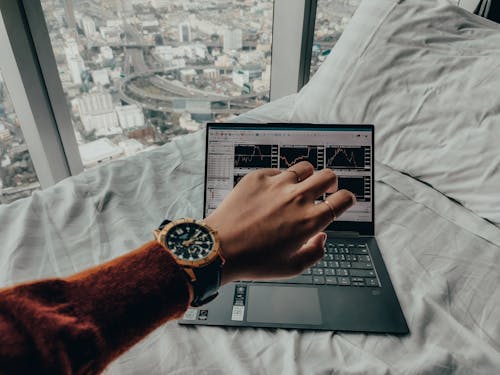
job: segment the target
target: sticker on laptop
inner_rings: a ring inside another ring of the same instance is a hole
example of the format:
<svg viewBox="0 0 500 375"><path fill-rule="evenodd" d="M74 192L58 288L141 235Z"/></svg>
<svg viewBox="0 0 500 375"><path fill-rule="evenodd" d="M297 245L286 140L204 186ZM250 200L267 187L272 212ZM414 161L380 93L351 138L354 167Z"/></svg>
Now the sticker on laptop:
<svg viewBox="0 0 500 375"><path fill-rule="evenodd" d="M232 315L231 320L236 321L243 321L244 319L245 306L247 290L247 285L243 284L237 284L235 287L235 292L234 296L233 303Z"/></svg>
<svg viewBox="0 0 500 375"><path fill-rule="evenodd" d="M208 318L208 310L200 310L198 316L198 320L207 320Z"/></svg>
<svg viewBox="0 0 500 375"><path fill-rule="evenodd" d="M197 316L198 310L194 308L188 308L188 309L185 313L182 319L184 320L191 321L196 320Z"/></svg>

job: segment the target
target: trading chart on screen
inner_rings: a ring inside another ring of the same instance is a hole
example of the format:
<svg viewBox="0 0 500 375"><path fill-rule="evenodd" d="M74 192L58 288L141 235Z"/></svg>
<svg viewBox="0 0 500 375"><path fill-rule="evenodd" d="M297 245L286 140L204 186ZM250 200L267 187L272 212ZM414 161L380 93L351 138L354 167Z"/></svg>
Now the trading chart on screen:
<svg viewBox="0 0 500 375"><path fill-rule="evenodd" d="M325 168L332 169L338 175L338 189L346 189L354 193L357 199L356 206L343 216L346 220L365 221L371 220L372 184L372 136L371 132L349 131L330 131L320 128L314 131L298 129L272 129L262 128L254 129L228 128L210 130L207 159L207 215L211 213L229 193L247 174L262 168L271 168L283 171L303 161L307 161L314 167L315 173ZM328 194L318 197L318 202L327 198Z"/></svg>
<svg viewBox="0 0 500 375"><path fill-rule="evenodd" d="M234 145L234 168L272 168L273 164L273 148L277 148L277 146L269 145ZM276 150L274 150L275 154L276 157Z"/></svg>

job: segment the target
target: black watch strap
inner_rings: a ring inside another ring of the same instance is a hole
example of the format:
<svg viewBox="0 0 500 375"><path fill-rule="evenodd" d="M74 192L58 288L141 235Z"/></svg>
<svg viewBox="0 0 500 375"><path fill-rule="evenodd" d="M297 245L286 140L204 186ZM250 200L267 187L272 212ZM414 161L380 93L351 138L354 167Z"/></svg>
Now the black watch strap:
<svg viewBox="0 0 500 375"><path fill-rule="evenodd" d="M221 282L221 272L222 262L220 256L216 260L207 266L202 268L193 269L196 279L192 284L193 285L194 297L191 306L196 307L203 305L211 301L217 297Z"/></svg>
<svg viewBox="0 0 500 375"><path fill-rule="evenodd" d="M196 278L196 280L192 283L194 295L191 306L196 307L201 306L211 301L217 297L221 282L222 259L219 257L207 266L202 268L192 268ZM168 220L165 220L159 225L159 230L161 230L172 221Z"/></svg>

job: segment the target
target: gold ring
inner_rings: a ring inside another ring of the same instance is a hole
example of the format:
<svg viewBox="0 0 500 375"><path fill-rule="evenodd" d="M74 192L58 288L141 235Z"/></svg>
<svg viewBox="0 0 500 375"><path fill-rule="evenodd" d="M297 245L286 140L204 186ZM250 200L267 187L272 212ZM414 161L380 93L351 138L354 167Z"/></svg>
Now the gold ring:
<svg viewBox="0 0 500 375"><path fill-rule="evenodd" d="M297 171L289 169L288 169L284 171L286 172L290 172L294 174L295 174L297 183L301 182L301 179Z"/></svg>
<svg viewBox="0 0 500 375"><path fill-rule="evenodd" d="M336 219L336 215L334 210L330 202L329 203L326 199L322 201L324 202L322 203L324 203L328 206L332 216L332 221L335 221Z"/></svg>

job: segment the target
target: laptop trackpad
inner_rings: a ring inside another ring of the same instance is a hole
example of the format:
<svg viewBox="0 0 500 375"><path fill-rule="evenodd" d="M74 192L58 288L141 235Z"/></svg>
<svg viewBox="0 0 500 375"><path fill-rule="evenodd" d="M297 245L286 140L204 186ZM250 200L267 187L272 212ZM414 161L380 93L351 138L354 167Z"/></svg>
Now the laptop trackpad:
<svg viewBox="0 0 500 375"><path fill-rule="evenodd" d="M314 324L318 325L322 323L322 319L318 293L317 288L295 287L290 287L263 285L251 285L249 291L247 321L259 323L303 324L307 325Z"/></svg>

